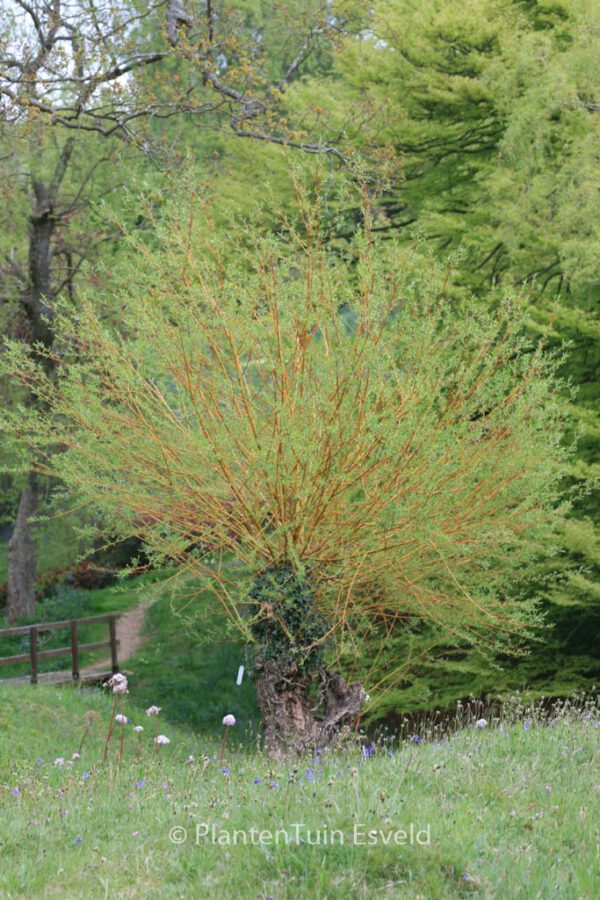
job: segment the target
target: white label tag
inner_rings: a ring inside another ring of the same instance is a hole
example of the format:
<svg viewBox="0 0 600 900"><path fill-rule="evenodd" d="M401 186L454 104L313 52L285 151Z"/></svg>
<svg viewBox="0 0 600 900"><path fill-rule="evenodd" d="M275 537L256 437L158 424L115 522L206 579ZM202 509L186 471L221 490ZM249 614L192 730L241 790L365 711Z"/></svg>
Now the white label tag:
<svg viewBox="0 0 600 900"><path fill-rule="evenodd" d="M244 666L240 665L237 676L236 685L241 685L244 673Z"/></svg>

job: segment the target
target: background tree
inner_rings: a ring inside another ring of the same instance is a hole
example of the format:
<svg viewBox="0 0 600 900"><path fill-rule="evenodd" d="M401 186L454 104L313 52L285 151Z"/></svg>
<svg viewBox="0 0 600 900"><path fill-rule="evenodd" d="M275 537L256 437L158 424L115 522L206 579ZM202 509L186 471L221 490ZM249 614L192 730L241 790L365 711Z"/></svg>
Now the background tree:
<svg viewBox="0 0 600 900"><path fill-rule="evenodd" d="M88 502L112 533L140 536L156 561L175 560L219 596L228 619L254 648L254 673L269 746L273 753L326 743L363 707L363 686L348 685L333 663L349 648L406 623L429 623L449 641L464 640L494 649L520 643L538 621L533 604L515 596L515 584L527 563L548 548L564 452L561 446L562 402L556 394L552 360L524 339L519 312L504 300L497 315L457 311L445 296L443 274L434 267L415 273L394 250L385 251L373 241L369 218L344 255L332 252L323 241L320 198L299 193L299 228L283 221L280 238L232 222L225 238L196 199L182 215L157 226L156 244L133 241L135 265L122 285L123 319L120 337L104 325L98 304L85 302L75 319L67 313L56 322L58 378L47 377L42 347L39 362L19 342L5 352L4 374L17 377L53 415L27 407L5 418L5 429L30 449L35 470L60 478L77 503Z"/></svg>
<svg viewBox="0 0 600 900"><path fill-rule="evenodd" d="M52 348L55 299L65 291L74 301L77 275L84 272L88 278L100 245L117 239L118 233L93 209L100 199L131 183L132 151L140 151L150 165L165 167L177 161L174 135L161 125L176 118L195 121L200 117L217 126L225 122L236 134L281 144L289 142L312 152L335 149L320 142L300 142L288 133L280 108L285 89L308 59L336 33L339 25L327 3L304 2L301 15L277 60L269 59L253 6L214 2L186 6L180 2L137 4L128 0L116 4L98 0L91 0L82 7L57 0L13 0L0 13L0 124L4 146L1 161L9 236L2 238L4 259L0 266L0 297L10 330L32 344ZM35 549L31 521L39 506L39 483L32 473L26 472L9 549L8 620L33 613L35 598ZM271 9L270 32L277 28ZM51 354L45 364L53 367Z"/></svg>

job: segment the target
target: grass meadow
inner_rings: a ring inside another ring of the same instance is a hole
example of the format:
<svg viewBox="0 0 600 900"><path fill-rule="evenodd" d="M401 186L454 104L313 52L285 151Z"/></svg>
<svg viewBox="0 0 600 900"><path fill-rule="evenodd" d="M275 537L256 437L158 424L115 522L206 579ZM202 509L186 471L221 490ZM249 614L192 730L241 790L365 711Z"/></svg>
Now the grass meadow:
<svg viewBox="0 0 600 900"><path fill-rule="evenodd" d="M483 727L466 718L457 731L444 735L426 725L401 743L364 737L339 752L325 751L300 760L275 765L263 754L255 735L242 722L229 729L221 763L223 728L198 733L169 722L168 708L151 718L127 696L122 712L129 722L115 727L106 763L103 759L107 731L113 715L112 698L97 688L0 687L0 897L242 898L284 898L451 897L596 899L600 894L600 768L598 708L583 699L541 710L517 705ZM171 743L155 745L155 733L165 734Z"/></svg>

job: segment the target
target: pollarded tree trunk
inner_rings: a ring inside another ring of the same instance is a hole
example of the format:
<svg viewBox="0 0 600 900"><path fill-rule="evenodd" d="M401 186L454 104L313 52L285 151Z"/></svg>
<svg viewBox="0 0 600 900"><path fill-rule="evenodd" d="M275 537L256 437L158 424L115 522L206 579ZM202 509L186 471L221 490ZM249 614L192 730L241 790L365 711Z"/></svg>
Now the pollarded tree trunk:
<svg viewBox="0 0 600 900"><path fill-rule="evenodd" d="M36 549L30 520L38 512L38 488L36 476L32 471L28 476L26 485L21 494L16 520L8 547L7 615L9 625L22 618L34 616L35 609Z"/></svg>
<svg viewBox="0 0 600 900"><path fill-rule="evenodd" d="M280 759L290 755L299 755L308 750L327 747L335 742L344 726L349 724L360 713L365 697L364 688L358 683L347 685L342 676L333 674L323 665L319 672L316 697L311 696L312 679L300 671L282 673L271 663L256 667L255 678L258 698L263 720L266 749L272 758Z"/></svg>
<svg viewBox="0 0 600 900"><path fill-rule="evenodd" d="M347 685L342 676L333 674L323 662L321 641L327 631L327 623L319 616L309 575L300 575L291 565L283 563L269 568L256 579L249 596L253 604L252 629L258 645L254 669L254 678L264 725L266 747L272 757L279 758L332 744L344 726L359 714L366 696L361 684Z"/></svg>

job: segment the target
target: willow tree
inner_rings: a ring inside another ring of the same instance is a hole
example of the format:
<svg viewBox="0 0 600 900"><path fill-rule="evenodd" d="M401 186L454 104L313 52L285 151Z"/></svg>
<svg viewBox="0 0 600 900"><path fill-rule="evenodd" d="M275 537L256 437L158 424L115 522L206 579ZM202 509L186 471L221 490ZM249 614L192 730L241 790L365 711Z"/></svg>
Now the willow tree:
<svg viewBox="0 0 600 900"><path fill-rule="evenodd" d="M4 427L40 471L59 477L76 503L88 503L111 533L141 538L156 561L174 560L199 579L198 603L208 588L219 597L224 615L253 647L255 679L269 747L274 753L332 740L342 725L358 714L366 697L362 684L347 684L335 661L349 648L404 622L433 622L449 638L496 647L522 638L538 621L534 604L509 597L512 576L543 546L555 509L561 463L561 400L557 395L553 360L524 339L517 307L505 298L495 314L456 311L445 297L443 275L433 265L415 272L392 247L380 248L370 233L369 220L347 249L338 253L322 240L320 202L301 198L297 226L284 221L277 237L234 221L227 232L212 227L210 208L199 202L158 227L156 243L131 242L135 259L119 294L123 316L119 336L107 329L98 303L85 302L76 318L65 312L57 319L54 357L58 378L48 379L42 362L19 343L7 347L3 371L20 379L42 402L4 419Z"/></svg>

